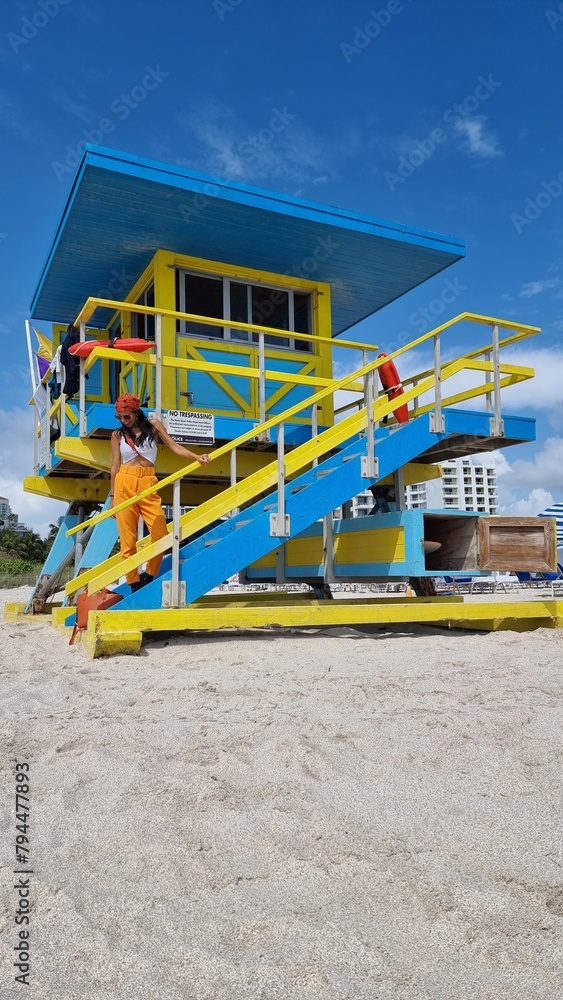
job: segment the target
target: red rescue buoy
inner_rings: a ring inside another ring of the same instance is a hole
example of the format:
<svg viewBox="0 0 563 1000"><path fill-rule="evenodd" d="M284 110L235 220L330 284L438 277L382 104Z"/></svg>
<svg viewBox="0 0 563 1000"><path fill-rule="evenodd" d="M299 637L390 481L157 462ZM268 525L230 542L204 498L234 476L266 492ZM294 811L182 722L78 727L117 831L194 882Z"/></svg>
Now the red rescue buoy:
<svg viewBox="0 0 563 1000"><path fill-rule="evenodd" d="M378 370L381 383L384 390L387 394L390 402L404 394L404 390L394 362L390 360L383 363ZM393 410L394 415L398 423L404 423L408 422L408 406L404 403ZM378 355L378 359L389 357L384 351Z"/></svg>
<svg viewBox="0 0 563 1000"><path fill-rule="evenodd" d="M114 347L114 348L138 353L150 350L154 347L153 342L138 338L118 338L113 341L105 340L88 340L74 344L69 349L69 353L75 356L82 357L87 357L96 347Z"/></svg>

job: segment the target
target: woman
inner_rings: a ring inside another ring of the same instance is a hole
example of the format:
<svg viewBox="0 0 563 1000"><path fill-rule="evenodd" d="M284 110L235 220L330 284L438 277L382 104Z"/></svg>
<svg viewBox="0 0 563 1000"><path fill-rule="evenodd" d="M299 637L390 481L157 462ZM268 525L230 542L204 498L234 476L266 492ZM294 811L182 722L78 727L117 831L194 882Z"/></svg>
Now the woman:
<svg viewBox="0 0 563 1000"><path fill-rule="evenodd" d="M110 507L116 506L158 483L155 471L158 443L163 441L174 454L198 461L203 467L209 463L209 455L196 455L173 440L169 435L160 421L154 417L148 419L141 408L140 400L132 394L123 394L117 400L115 406L116 417L121 423L121 428L112 433L111 500ZM155 492L114 515L117 521L122 559L126 559L136 553L138 523L141 516L150 533L153 542L165 536L167 532L160 494ZM140 574L136 568L125 575L133 592L152 581L159 571L163 556L159 554L148 561L146 571Z"/></svg>

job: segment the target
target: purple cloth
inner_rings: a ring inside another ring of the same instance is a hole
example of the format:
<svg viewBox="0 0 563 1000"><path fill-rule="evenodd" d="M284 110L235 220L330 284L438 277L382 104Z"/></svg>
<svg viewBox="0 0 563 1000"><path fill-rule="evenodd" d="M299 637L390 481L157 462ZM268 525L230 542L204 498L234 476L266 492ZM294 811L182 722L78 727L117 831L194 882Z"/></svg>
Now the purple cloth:
<svg viewBox="0 0 563 1000"><path fill-rule="evenodd" d="M39 375L40 380L42 380L48 370L50 365L50 361L36 354L37 363Z"/></svg>

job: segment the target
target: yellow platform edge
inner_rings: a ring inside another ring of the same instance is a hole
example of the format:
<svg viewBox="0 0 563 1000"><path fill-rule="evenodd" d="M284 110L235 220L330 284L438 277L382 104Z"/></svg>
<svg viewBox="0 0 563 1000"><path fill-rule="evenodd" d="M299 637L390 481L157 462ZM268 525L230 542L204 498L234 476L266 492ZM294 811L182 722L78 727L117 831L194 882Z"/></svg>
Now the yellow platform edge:
<svg viewBox="0 0 563 1000"><path fill-rule="evenodd" d="M280 592L209 595L188 608L90 612L88 629L80 634L81 647L92 657L140 653L144 633L150 632L243 630L256 629L406 624L417 624L485 631L509 630L526 631L541 627L563 628L563 600L539 600L518 602L464 603L462 596L417 597L405 600L384 596L365 599L339 599L319 601L306 594L291 594ZM57 631L68 634L66 620L75 608L54 608L51 615L24 615L25 604L12 602L5 605L5 620L50 621Z"/></svg>
<svg viewBox="0 0 563 1000"><path fill-rule="evenodd" d="M223 602L180 609L97 612L90 614L88 631L84 633L83 643L91 656L113 655L119 652L139 653L143 634L150 632L171 631L207 631L318 627L405 624L421 624L492 631L503 629L525 631L541 627L556 628L563 627L563 601L503 602L487 604L464 604L461 599L442 598L413 598L404 603L394 599L303 601L293 604L281 601L269 605L263 602L228 605Z"/></svg>

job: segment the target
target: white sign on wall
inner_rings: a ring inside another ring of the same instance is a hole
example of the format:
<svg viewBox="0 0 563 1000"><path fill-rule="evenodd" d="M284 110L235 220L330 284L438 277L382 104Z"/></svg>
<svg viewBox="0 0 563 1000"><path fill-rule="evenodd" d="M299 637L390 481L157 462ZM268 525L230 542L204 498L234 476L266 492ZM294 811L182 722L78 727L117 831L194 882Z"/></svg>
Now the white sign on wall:
<svg viewBox="0 0 563 1000"><path fill-rule="evenodd" d="M214 414L207 412L169 410L165 415L165 427L172 438L179 443L184 444L212 445L215 441L214 428Z"/></svg>

